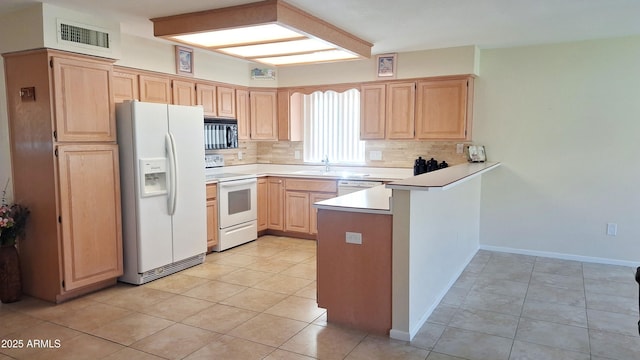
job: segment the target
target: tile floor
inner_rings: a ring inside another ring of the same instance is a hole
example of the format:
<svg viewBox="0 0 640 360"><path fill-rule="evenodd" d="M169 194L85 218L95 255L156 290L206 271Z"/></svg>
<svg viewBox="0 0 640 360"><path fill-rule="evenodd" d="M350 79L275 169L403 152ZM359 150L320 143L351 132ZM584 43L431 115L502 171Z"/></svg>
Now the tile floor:
<svg viewBox="0 0 640 360"><path fill-rule="evenodd" d="M634 269L629 268L482 251L478 253L412 342L397 341L326 323L326 313L315 304L315 245L313 241L267 236L256 241L220 254L210 254L204 264L142 286L119 285L60 305L53 305L28 297L16 303L0 305L0 359L238 359L416 359L439 360L564 359L619 360L640 359L640 338L637 333L638 309L638 289L634 279ZM11 340L23 340L22 349L7 348ZM52 341L45 348L29 345L39 339Z"/></svg>

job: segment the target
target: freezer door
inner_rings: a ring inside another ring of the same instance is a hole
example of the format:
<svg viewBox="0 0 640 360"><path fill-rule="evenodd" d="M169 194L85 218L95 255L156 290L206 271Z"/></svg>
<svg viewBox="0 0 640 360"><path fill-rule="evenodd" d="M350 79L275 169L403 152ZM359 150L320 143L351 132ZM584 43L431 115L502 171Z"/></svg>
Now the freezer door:
<svg viewBox="0 0 640 360"><path fill-rule="evenodd" d="M169 130L174 138L176 179L174 189L176 198L175 211L172 219L173 231L173 260L177 261L206 252L207 235L206 220L205 154L204 145L203 109L199 107L168 105L169 121Z"/></svg>
<svg viewBox="0 0 640 360"><path fill-rule="evenodd" d="M137 240L138 274L173 262L173 252L171 220L167 210L167 194L143 197L142 190L145 181L138 165L140 159L159 158L166 158L165 145L165 136L168 130L167 104L132 102L133 122L133 131L136 165L136 182L126 186L135 186L136 190L137 224L138 232Z"/></svg>

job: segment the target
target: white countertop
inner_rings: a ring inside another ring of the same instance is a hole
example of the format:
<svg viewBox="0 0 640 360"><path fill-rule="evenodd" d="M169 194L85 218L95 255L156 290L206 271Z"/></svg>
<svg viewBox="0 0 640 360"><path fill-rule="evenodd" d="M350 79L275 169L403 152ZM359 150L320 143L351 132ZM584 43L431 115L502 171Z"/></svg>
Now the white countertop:
<svg viewBox="0 0 640 360"><path fill-rule="evenodd" d="M392 190L385 187L385 185L378 186L359 191L334 198L314 203L314 207L321 209L354 212L360 212L378 214L391 214L391 200Z"/></svg>
<svg viewBox="0 0 640 360"><path fill-rule="evenodd" d="M214 174L232 173L237 174L247 174L254 175L258 177L266 176L313 178L340 179L378 181L390 181L401 180L413 175L413 168L389 168L361 167L331 166L330 172L326 172L324 166L304 165L259 164L253 164L251 165L243 165L229 166L206 169L205 173L207 178L206 183L215 183L219 180L213 177Z"/></svg>
<svg viewBox="0 0 640 360"><path fill-rule="evenodd" d="M392 182L385 186L391 189L427 191L440 190L446 190L483 173L494 169L501 164L497 162L485 162L483 163L474 163L460 164L436 171L423 174Z"/></svg>

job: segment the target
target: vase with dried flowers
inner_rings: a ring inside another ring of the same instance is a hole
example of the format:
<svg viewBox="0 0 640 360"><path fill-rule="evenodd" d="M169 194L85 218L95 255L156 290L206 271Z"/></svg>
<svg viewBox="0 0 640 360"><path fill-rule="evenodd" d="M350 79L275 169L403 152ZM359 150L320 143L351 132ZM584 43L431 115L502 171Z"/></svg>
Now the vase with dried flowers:
<svg viewBox="0 0 640 360"><path fill-rule="evenodd" d="M6 191L9 183L8 179L3 191L2 200L0 204L0 302L5 303L14 302L20 300L22 289L20 275L19 257L16 247L16 243L19 237L23 235L29 212L27 208L15 203L10 205L6 202Z"/></svg>

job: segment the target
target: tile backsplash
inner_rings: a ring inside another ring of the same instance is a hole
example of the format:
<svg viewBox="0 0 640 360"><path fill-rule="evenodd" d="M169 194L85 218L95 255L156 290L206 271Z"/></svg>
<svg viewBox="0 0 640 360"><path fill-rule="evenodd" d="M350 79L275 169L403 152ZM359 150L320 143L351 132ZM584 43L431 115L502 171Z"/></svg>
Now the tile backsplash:
<svg viewBox="0 0 640 360"><path fill-rule="evenodd" d="M466 162L466 154L456 154L456 145L464 142L442 141L409 141L377 140L365 142L366 154L366 166L379 167L392 167L409 168L413 167L415 159L421 156L427 160L433 157L439 162L446 161L450 166ZM239 165L260 163L275 164L303 164L303 142L277 141L240 141L238 149L207 151L213 153L225 155L225 165ZM370 160L371 151L380 151L382 155L382 160ZM295 159L296 151L300 153L300 159ZM471 143L467 142L463 143L467 145Z"/></svg>

